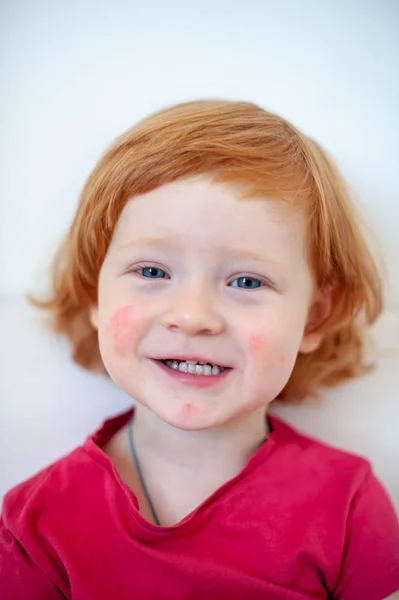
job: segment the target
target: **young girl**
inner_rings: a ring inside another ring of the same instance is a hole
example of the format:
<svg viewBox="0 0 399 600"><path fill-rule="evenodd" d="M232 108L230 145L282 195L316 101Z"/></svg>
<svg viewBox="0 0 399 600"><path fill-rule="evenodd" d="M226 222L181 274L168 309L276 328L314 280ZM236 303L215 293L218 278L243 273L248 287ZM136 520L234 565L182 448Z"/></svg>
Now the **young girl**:
<svg viewBox="0 0 399 600"><path fill-rule="evenodd" d="M5 497L0 533L0 600L132 600L205 600L298 600L302 599L381 600L399 591L399 525L390 501L367 461L302 435L267 412L273 399L300 399L315 393L317 387L339 383L363 371L363 327L377 319L382 307L381 286L376 267L360 233L358 220L340 177L319 145L281 118L247 102L201 101L178 105L150 116L118 139L100 161L87 181L74 222L55 262L52 297L39 305L50 311L54 329L72 340L74 361L89 369L101 368L136 402L133 410L108 420L76 450L10 491Z"/></svg>

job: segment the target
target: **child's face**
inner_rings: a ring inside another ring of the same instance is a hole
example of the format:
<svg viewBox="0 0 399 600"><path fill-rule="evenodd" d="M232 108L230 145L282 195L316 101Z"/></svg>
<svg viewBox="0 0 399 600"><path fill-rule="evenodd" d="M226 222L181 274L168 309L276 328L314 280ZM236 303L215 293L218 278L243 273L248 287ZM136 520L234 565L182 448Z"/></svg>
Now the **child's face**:
<svg viewBox="0 0 399 600"><path fill-rule="evenodd" d="M317 335L303 335L309 314L323 312L322 299L315 300L311 273L305 257L305 230L303 215L278 201L258 199L240 199L234 188L213 183L205 176L169 184L128 202L121 215L100 274L97 306L92 309L92 322L98 328L100 348L104 363L115 383L135 400L145 405L164 421L182 429L204 429L224 424L265 406L277 396L287 382L299 351L310 352L321 342ZM170 368L157 359L178 359L183 362L185 357L230 367L220 375L188 375Z"/></svg>

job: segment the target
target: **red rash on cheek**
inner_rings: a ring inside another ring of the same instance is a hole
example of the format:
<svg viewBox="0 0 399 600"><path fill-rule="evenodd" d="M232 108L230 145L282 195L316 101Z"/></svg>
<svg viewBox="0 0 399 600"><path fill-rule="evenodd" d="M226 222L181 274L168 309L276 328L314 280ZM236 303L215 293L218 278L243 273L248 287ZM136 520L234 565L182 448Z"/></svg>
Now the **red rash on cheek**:
<svg viewBox="0 0 399 600"><path fill-rule="evenodd" d="M129 305L118 310L110 319L108 326L110 332L114 343L114 348L116 353L121 356L127 356L132 349L132 344L131 340L134 323L134 316L132 308Z"/></svg>
<svg viewBox="0 0 399 600"><path fill-rule="evenodd" d="M274 352L270 353L269 349L270 343L267 338L263 335L258 333L253 333L249 339L249 344L251 352L261 361L262 368L266 363L265 361L272 359L275 364L289 364L290 360L290 356L283 352L279 355Z"/></svg>
<svg viewBox="0 0 399 600"><path fill-rule="evenodd" d="M251 351L256 352L254 353L264 351L265 347L265 339L263 335L258 333L254 333L250 335L249 343Z"/></svg>

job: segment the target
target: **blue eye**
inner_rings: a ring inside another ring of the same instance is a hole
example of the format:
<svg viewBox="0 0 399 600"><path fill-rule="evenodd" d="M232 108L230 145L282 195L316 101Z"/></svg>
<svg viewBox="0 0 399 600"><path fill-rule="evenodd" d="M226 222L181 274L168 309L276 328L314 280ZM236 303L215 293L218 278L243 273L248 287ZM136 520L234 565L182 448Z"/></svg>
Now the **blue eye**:
<svg viewBox="0 0 399 600"><path fill-rule="evenodd" d="M251 277L247 277L243 276L238 278L231 283L231 287L238 287L242 289L254 289L258 288L262 286L262 282L258 279Z"/></svg>
<svg viewBox="0 0 399 600"><path fill-rule="evenodd" d="M166 272L163 270L157 267L143 267L137 270L143 277L156 279L157 278L162 278L166 277Z"/></svg>

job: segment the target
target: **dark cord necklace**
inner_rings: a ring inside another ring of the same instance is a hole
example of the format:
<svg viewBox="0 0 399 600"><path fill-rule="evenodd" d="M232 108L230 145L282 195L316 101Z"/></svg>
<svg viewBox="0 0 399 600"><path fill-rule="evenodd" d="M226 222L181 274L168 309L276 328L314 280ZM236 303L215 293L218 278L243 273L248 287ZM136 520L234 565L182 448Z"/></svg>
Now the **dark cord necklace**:
<svg viewBox="0 0 399 600"><path fill-rule="evenodd" d="M145 483L138 459L133 440L133 420L134 418L133 415L129 423L128 432L130 448L135 465L143 489L147 500L152 512L154 518L157 525L160 525L160 523L154 507L148 491L148 489Z"/></svg>

